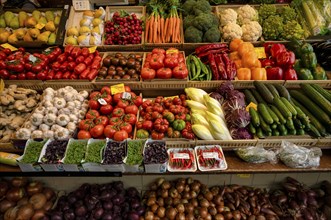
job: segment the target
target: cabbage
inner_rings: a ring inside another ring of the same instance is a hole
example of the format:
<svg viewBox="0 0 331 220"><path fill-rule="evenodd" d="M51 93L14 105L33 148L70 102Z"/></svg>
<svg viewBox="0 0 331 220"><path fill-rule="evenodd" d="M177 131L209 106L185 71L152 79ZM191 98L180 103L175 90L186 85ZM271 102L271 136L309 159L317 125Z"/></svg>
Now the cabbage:
<svg viewBox="0 0 331 220"><path fill-rule="evenodd" d="M253 137L248 130L248 128L232 128L230 131L231 135L233 139L252 139Z"/></svg>
<svg viewBox="0 0 331 220"><path fill-rule="evenodd" d="M243 128L249 125L251 118L249 112L242 108L240 108L232 111L231 114L227 114L225 118L226 120L227 125L232 128Z"/></svg>
<svg viewBox="0 0 331 220"><path fill-rule="evenodd" d="M224 99L222 95L217 92L213 92L209 94L209 96L215 99L221 104L223 103Z"/></svg>
<svg viewBox="0 0 331 220"><path fill-rule="evenodd" d="M223 82L216 90L216 92L217 92L224 97L228 96L227 95L230 91L234 90L234 87L230 81L225 81L227 82Z"/></svg>

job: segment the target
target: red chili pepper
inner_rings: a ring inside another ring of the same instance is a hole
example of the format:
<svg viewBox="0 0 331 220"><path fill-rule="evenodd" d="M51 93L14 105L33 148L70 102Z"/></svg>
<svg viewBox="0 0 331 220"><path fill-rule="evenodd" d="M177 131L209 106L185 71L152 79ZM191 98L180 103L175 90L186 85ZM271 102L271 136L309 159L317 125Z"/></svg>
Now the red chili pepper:
<svg viewBox="0 0 331 220"><path fill-rule="evenodd" d="M195 51L195 52L199 57L199 54L212 50L220 49L227 50L228 46L227 44L210 44L202 46L196 48Z"/></svg>
<svg viewBox="0 0 331 220"><path fill-rule="evenodd" d="M220 79L219 74L218 68L216 63L214 54L210 53L208 56L208 61L211 68L213 77L211 78L214 80L218 80Z"/></svg>
<svg viewBox="0 0 331 220"><path fill-rule="evenodd" d="M200 58L202 58L208 56L210 54L214 54L227 53L228 51L228 49L224 48L220 48L222 49L209 50L205 52L198 54L196 55Z"/></svg>
<svg viewBox="0 0 331 220"><path fill-rule="evenodd" d="M74 47L71 52L71 56L74 58L78 57L81 53L81 49L78 47Z"/></svg>
<svg viewBox="0 0 331 220"><path fill-rule="evenodd" d="M86 79L90 71L90 67L87 68L82 72L79 74L75 74L78 75L79 75L79 79Z"/></svg>
<svg viewBox="0 0 331 220"><path fill-rule="evenodd" d="M213 57L215 57L215 61L217 66L218 71L218 75L220 77L216 80L226 80L228 79L227 74L227 72L225 64L222 59L222 55L221 54L217 54Z"/></svg>
<svg viewBox="0 0 331 220"><path fill-rule="evenodd" d="M91 69L91 70L88 75L87 78L90 82L91 81L96 77L97 77L98 73L97 69Z"/></svg>

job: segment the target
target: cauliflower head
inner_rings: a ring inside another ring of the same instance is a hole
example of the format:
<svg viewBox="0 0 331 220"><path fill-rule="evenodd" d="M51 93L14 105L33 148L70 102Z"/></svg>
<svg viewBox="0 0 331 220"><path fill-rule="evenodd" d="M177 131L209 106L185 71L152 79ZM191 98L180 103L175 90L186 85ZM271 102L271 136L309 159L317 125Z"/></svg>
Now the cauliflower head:
<svg viewBox="0 0 331 220"><path fill-rule="evenodd" d="M242 35L243 34L242 29L238 24L234 23L228 23L228 24L224 26L222 30L223 32L223 38L225 41L229 41L229 42L236 38L237 38L241 39Z"/></svg>
<svg viewBox="0 0 331 220"><path fill-rule="evenodd" d="M253 42L257 41L262 35L262 28L260 24L256 21L252 21L247 23L246 23L242 25L242 40L246 41Z"/></svg>
<svg viewBox="0 0 331 220"><path fill-rule="evenodd" d="M246 23L250 21L257 21L258 19L258 12L252 7L248 5L243 6L239 7L237 11L238 15L238 23L241 25Z"/></svg>
<svg viewBox="0 0 331 220"><path fill-rule="evenodd" d="M238 16L236 11L230 8L228 9L223 10L220 14L220 20L221 26L224 26L228 24L229 23L236 23L237 17Z"/></svg>

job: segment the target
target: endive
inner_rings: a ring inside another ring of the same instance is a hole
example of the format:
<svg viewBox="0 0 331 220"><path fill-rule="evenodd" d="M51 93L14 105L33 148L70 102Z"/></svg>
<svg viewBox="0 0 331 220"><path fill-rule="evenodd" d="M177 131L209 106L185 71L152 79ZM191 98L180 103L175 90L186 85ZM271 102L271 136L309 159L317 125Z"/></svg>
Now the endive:
<svg viewBox="0 0 331 220"><path fill-rule="evenodd" d="M232 140L232 138L229 131L227 127L218 121L211 119L212 120L208 120L209 124L209 128L211 133L215 139L228 140Z"/></svg>
<svg viewBox="0 0 331 220"><path fill-rule="evenodd" d="M199 124L207 126L209 125L207 119L206 121L205 117L197 113L192 113L191 115L192 123L195 124Z"/></svg>
<svg viewBox="0 0 331 220"><path fill-rule="evenodd" d="M192 129L195 135L201 139L206 140L214 140L214 139L208 128L206 126L198 124L194 124L193 126L192 124Z"/></svg>
<svg viewBox="0 0 331 220"><path fill-rule="evenodd" d="M220 103L215 99L211 97L207 94L203 96L204 102L208 109L208 111L209 111L223 118L225 117Z"/></svg>
<svg viewBox="0 0 331 220"><path fill-rule="evenodd" d="M207 107L199 102L191 100L186 100L186 104L191 108L198 109L206 111L207 109Z"/></svg>
<svg viewBox="0 0 331 220"><path fill-rule="evenodd" d="M201 110L196 108L192 108L190 109L191 113L191 114L196 113L202 115L204 117L206 117L206 111L205 110Z"/></svg>
<svg viewBox="0 0 331 220"><path fill-rule="evenodd" d="M185 92L186 94L191 100L199 102L203 104L204 103L203 96L203 95L207 94L204 90L191 87L187 88L185 88Z"/></svg>
<svg viewBox="0 0 331 220"><path fill-rule="evenodd" d="M222 125L227 126L224 119L217 115L208 111L206 111L206 117L207 121L210 120L214 120L222 124Z"/></svg>

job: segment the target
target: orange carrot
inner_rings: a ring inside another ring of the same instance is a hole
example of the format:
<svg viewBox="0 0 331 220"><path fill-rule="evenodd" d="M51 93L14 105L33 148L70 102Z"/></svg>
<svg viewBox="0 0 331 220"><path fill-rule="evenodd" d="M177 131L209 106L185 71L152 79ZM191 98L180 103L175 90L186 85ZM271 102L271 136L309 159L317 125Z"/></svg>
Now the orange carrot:
<svg viewBox="0 0 331 220"><path fill-rule="evenodd" d="M157 38L156 43L160 43L160 39L161 35L160 33L161 27L160 29L161 25L160 22L161 24L160 16L158 13L157 18L158 22L157 27Z"/></svg>
<svg viewBox="0 0 331 220"><path fill-rule="evenodd" d="M150 31L149 36L148 43L152 43L153 39L153 35L154 21L154 16L151 16L150 19L150 28L148 29L150 29L149 33Z"/></svg>
<svg viewBox="0 0 331 220"><path fill-rule="evenodd" d="M174 17L174 23L175 23L174 27L173 42L173 43L177 43L177 28L178 24L177 20L178 22L177 17Z"/></svg>
<svg viewBox="0 0 331 220"><path fill-rule="evenodd" d="M169 32L169 27L168 29L169 25L169 19L167 18L165 19L164 32L164 42L167 43L167 36Z"/></svg>
<svg viewBox="0 0 331 220"><path fill-rule="evenodd" d="M172 17L172 21L173 25L172 30L172 43L175 43L175 32L177 24L176 25L177 21L176 23L176 18L174 17Z"/></svg>
<svg viewBox="0 0 331 220"><path fill-rule="evenodd" d="M157 16L154 16L154 26L153 35L154 33L153 39L153 43L156 43L157 39L157 33L158 21Z"/></svg>
<svg viewBox="0 0 331 220"><path fill-rule="evenodd" d="M148 37L149 31L150 25L149 27L150 23L150 19L146 19L145 28L145 41L148 42Z"/></svg>
<svg viewBox="0 0 331 220"><path fill-rule="evenodd" d="M164 17L161 16L160 23L160 27L161 27L160 31L161 43L164 43Z"/></svg>
<svg viewBox="0 0 331 220"><path fill-rule="evenodd" d="M180 37L181 35L181 18L179 17L176 19L178 20L177 23L178 23L177 30L177 42L180 43L181 41Z"/></svg>
<svg viewBox="0 0 331 220"><path fill-rule="evenodd" d="M170 15L169 22L169 33L167 41L170 42L173 31L173 27L174 29L173 24L173 20L171 16Z"/></svg>

